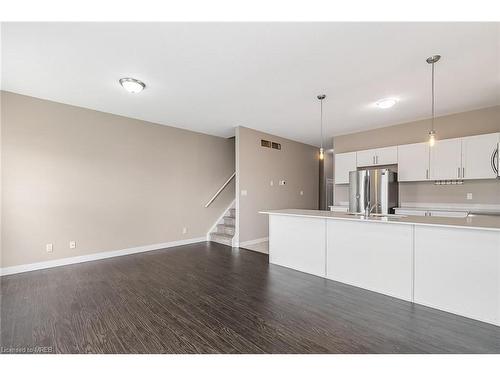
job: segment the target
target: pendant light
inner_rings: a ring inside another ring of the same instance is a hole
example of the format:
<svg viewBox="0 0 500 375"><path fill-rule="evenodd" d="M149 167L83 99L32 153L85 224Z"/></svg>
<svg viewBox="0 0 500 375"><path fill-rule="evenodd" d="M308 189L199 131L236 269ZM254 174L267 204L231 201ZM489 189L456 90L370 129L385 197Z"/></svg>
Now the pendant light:
<svg viewBox="0 0 500 375"><path fill-rule="evenodd" d="M320 101L320 133L321 137L320 142L319 159L322 160L324 159L323 139L323 101L326 97L326 94L322 94L317 96L317 99L321 100Z"/></svg>
<svg viewBox="0 0 500 375"><path fill-rule="evenodd" d="M431 71L432 76L431 83L431 93L432 109L431 128L429 132L429 145L430 147L434 146L436 139L436 134L434 126L435 114L435 106L434 83L434 67L435 63L439 61L441 57L440 55L434 55L427 58L426 62L431 65L432 70Z"/></svg>

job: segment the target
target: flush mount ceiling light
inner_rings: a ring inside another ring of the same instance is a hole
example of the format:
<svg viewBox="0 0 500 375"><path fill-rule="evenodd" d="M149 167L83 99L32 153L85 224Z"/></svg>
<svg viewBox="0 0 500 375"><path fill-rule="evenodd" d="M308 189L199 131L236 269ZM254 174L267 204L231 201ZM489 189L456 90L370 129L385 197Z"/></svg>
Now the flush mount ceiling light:
<svg viewBox="0 0 500 375"><path fill-rule="evenodd" d="M122 87L127 91L131 93L138 93L142 91L146 86L142 81L132 78L121 78L119 81Z"/></svg>
<svg viewBox="0 0 500 375"><path fill-rule="evenodd" d="M398 100L395 98L385 98L376 102L375 105L379 108L383 109L387 109L392 107L396 104Z"/></svg>

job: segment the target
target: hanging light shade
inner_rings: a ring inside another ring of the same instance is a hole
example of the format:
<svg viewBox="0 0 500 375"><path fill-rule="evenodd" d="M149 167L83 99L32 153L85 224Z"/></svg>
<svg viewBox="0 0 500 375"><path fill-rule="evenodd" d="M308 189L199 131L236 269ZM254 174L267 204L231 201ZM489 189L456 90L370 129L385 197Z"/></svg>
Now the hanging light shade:
<svg viewBox="0 0 500 375"><path fill-rule="evenodd" d="M322 94L317 96L317 99L321 100L320 101L320 142L319 159L322 160L324 159L323 138L323 101L326 97L326 95Z"/></svg>
<svg viewBox="0 0 500 375"><path fill-rule="evenodd" d="M441 56L439 55L434 55L427 58L426 61L429 65L430 63L432 68L431 71L431 100L432 104L431 109L432 116L431 117L431 128L428 134L429 136L429 145L430 147L434 146L436 139L436 134L434 126L435 114L435 94L434 90L435 84L434 76L435 72L434 65L440 60Z"/></svg>

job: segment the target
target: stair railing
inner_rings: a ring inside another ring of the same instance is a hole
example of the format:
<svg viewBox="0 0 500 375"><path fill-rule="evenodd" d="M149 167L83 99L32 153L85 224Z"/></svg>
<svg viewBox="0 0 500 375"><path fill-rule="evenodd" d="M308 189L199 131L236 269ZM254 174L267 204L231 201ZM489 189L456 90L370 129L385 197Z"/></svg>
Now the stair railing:
<svg viewBox="0 0 500 375"><path fill-rule="evenodd" d="M234 172L226 181L218 190L210 200L205 204L205 208L209 207L210 205L224 189L236 175L236 172Z"/></svg>

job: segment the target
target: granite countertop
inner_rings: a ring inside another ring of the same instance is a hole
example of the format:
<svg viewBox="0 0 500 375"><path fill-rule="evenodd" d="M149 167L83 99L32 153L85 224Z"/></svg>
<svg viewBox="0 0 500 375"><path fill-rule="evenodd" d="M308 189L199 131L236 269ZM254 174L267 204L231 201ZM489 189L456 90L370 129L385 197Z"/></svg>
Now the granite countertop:
<svg viewBox="0 0 500 375"><path fill-rule="evenodd" d="M447 207L425 206L417 206L419 207L411 206L402 206L395 209L407 210L426 211L439 211L448 212L446 211L455 212L467 212L472 214L493 215L500 215L500 211L499 209L479 207Z"/></svg>
<svg viewBox="0 0 500 375"><path fill-rule="evenodd" d="M500 216L489 216L485 215L475 216L470 216L465 218L421 216L393 216L383 217L371 216L367 218L360 216L351 215L346 213L317 210L291 209L283 209L279 210L266 210L260 211L261 214L282 215L318 218L370 222L415 225L449 227L475 229L491 230L500 231Z"/></svg>

